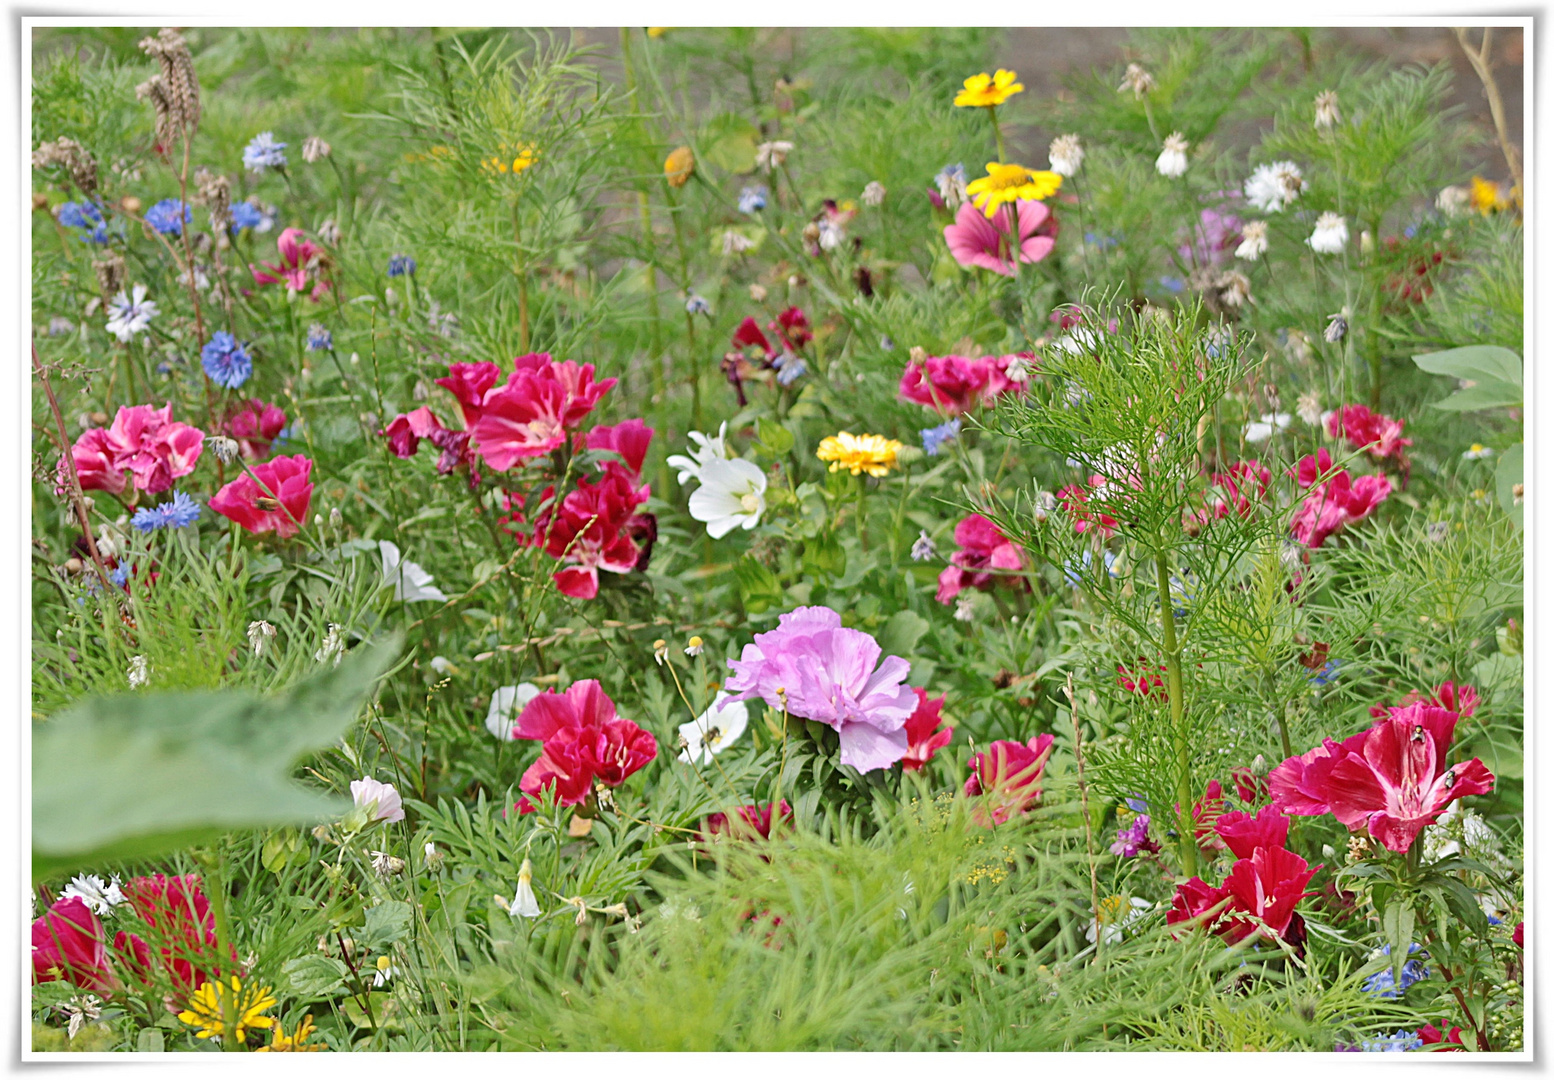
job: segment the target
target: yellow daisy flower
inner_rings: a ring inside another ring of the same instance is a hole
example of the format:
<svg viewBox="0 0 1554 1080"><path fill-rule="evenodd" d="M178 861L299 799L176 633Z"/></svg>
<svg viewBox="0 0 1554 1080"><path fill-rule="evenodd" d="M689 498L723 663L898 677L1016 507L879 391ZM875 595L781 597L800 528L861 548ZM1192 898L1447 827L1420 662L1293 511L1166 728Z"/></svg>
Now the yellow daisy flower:
<svg viewBox="0 0 1554 1080"><path fill-rule="evenodd" d="M984 211L986 217L992 218L1001 205L1019 200L1041 200L1057 192L1062 185L1062 177L1054 172L1032 170L1020 165L989 162L987 166L988 176L971 181L966 186L966 190L976 206Z"/></svg>
<svg viewBox="0 0 1554 1080"><path fill-rule="evenodd" d="M670 186L678 188L684 186L695 171L695 161L693 153L688 146L681 146L672 151L664 162L665 177Z"/></svg>
<svg viewBox="0 0 1554 1080"><path fill-rule="evenodd" d="M270 987L255 988L252 982L246 990L235 974L227 981L202 983L189 1000L186 1009L178 1014L178 1019L185 1024L201 1028L196 1037L203 1039L224 1037L227 1033L224 1011L230 1001L235 1019L233 1037L240 1042L244 1040L249 1028L272 1028L276 1023L275 1018L263 1015L264 1011L276 1005L277 1001Z"/></svg>
<svg viewBox="0 0 1554 1080"><path fill-rule="evenodd" d="M836 472L846 467L855 476L863 472L876 477L884 476L897 462L897 454L903 445L899 441L872 434L859 436L843 431L822 440L817 450L817 458L830 463L830 472Z"/></svg>
<svg viewBox="0 0 1554 1080"><path fill-rule="evenodd" d="M292 1035L287 1036L281 1024L275 1024L272 1029L272 1041L270 1045L258 1048L255 1052L318 1052L325 1048L319 1044L308 1044L307 1040L316 1033L311 1014L306 1014Z"/></svg>
<svg viewBox="0 0 1554 1080"><path fill-rule="evenodd" d="M1479 213L1486 216L1492 212L1503 211L1509 208L1510 201L1501 184L1475 176L1471 180L1470 202Z"/></svg>
<svg viewBox="0 0 1554 1080"><path fill-rule="evenodd" d="M537 148L531 143L521 144L515 148L505 143L500 146L498 155L486 159L482 164L485 169L505 174L510 173L516 175L531 167L537 159ZM516 153L510 160L508 155Z"/></svg>
<svg viewBox="0 0 1554 1080"><path fill-rule="evenodd" d="M964 89L957 94L953 104L964 107L985 107L1001 105L1010 97L1024 90L1023 84L1016 82L1017 74L1011 70L999 69L993 76L983 73L964 79Z"/></svg>

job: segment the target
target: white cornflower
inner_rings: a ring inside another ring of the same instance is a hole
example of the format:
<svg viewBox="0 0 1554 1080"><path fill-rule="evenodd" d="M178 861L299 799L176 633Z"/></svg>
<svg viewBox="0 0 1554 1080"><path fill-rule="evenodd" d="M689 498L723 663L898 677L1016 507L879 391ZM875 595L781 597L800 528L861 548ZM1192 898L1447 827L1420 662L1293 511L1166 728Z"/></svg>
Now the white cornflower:
<svg viewBox="0 0 1554 1080"><path fill-rule="evenodd" d="M504 906L510 916L516 918L520 917L533 918L538 917L541 913L532 884L532 862L526 857L521 864L516 891L513 899L510 903L499 897L495 898Z"/></svg>
<svg viewBox="0 0 1554 1080"><path fill-rule="evenodd" d="M1314 390L1300 395L1297 400L1297 406L1296 415L1306 424L1315 426L1321 422L1322 413L1319 395Z"/></svg>
<svg viewBox="0 0 1554 1080"><path fill-rule="evenodd" d="M379 544L382 566L382 585L393 585L395 599L410 602L428 600L447 602L448 598L443 592L432 584L433 577L416 563L401 559L400 549L392 541L382 540Z"/></svg>
<svg viewBox="0 0 1554 1080"><path fill-rule="evenodd" d="M1315 100L1315 127L1320 130L1329 129L1341 121L1337 91L1327 90L1318 94Z"/></svg>
<svg viewBox="0 0 1554 1080"><path fill-rule="evenodd" d="M109 882L105 882L99 875L83 874L73 878L60 895L65 899L76 897L82 899L91 911L100 916L109 914L113 908L127 901L120 888L120 879L116 876Z"/></svg>
<svg viewBox="0 0 1554 1080"><path fill-rule="evenodd" d="M668 466L679 470L677 481L682 486L695 476L704 465L713 460L721 460L727 457L725 442L727 421L720 425L717 436L711 436L695 431L688 432L687 438L693 444L689 457L682 455L670 455L665 462Z"/></svg>
<svg viewBox="0 0 1554 1080"><path fill-rule="evenodd" d="M1348 322L1345 310L1328 316L1330 320L1323 332L1324 341L1334 344L1340 343L1347 334L1348 328Z"/></svg>
<svg viewBox="0 0 1554 1080"><path fill-rule="evenodd" d="M953 617L958 621L971 623L975 618L975 594L969 594L958 597Z"/></svg>
<svg viewBox="0 0 1554 1080"><path fill-rule="evenodd" d="M376 961L373 982L374 988L383 986L402 973L393 963L391 958L387 954L378 956Z"/></svg>
<svg viewBox="0 0 1554 1080"><path fill-rule="evenodd" d="M1250 298L1250 282L1246 277L1238 272L1231 270L1220 275L1214 283L1222 303L1232 308L1238 308Z"/></svg>
<svg viewBox="0 0 1554 1080"><path fill-rule="evenodd" d="M925 529L920 529L919 537L914 541L910 551L911 558L915 561L924 561L935 558L937 554L936 546Z"/></svg>
<svg viewBox="0 0 1554 1080"><path fill-rule="evenodd" d="M883 184L878 181L870 181L863 190L860 200L867 206L876 207L882 204L887 193Z"/></svg>
<svg viewBox="0 0 1554 1080"><path fill-rule="evenodd" d="M1190 145L1180 132L1174 132L1165 139L1164 146L1156 162L1157 172L1169 178L1175 178L1183 175L1188 167L1186 152Z"/></svg>
<svg viewBox="0 0 1554 1080"><path fill-rule="evenodd" d="M328 623L325 639L320 649L315 652L314 657L317 662L322 663L333 661L334 666L338 666L344 650L344 644L341 638L342 627L335 623Z"/></svg>
<svg viewBox="0 0 1554 1080"><path fill-rule="evenodd" d="M1324 212L1318 219L1313 232L1306 242L1316 253L1337 254L1342 252L1349 239L1347 224L1342 216L1332 212Z"/></svg>
<svg viewBox="0 0 1554 1080"><path fill-rule="evenodd" d="M275 638L277 631L273 625L263 620L258 620L250 623L247 629L247 639L255 657L261 656L267 646Z"/></svg>
<svg viewBox="0 0 1554 1080"><path fill-rule="evenodd" d="M434 655L428 663L435 673L442 676L447 676L451 673L455 673L456 669L452 663L445 656L439 655Z"/></svg>
<svg viewBox="0 0 1554 1080"><path fill-rule="evenodd" d="M1281 432L1288 428L1292 420L1291 414L1283 413L1262 414L1261 420L1248 423L1243 433L1246 441L1250 443L1259 444L1268 440L1276 431Z"/></svg>
<svg viewBox="0 0 1554 1080"><path fill-rule="evenodd" d="M229 464L236 460L241 448L237 442L229 437L212 435L205 438L205 445L210 448L219 461Z"/></svg>
<svg viewBox="0 0 1554 1080"><path fill-rule="evenodd" d="M1049 165L1052 171L1064 177L1071 177L1075 175L1082 164L1085 153L1077 134L1065 134L1053 139L1049 147Z"/></svg>
<svg viewBox="0 0 1554 1080"><path fill-rule="evenodd" d="M143 655L137 655L132 658L128 666L126 673L129 685L132 689L142 687L149 683L149 672L147 658Z"/></svg>
<svg viewBox="0 0 1554 1080"><path fill-rule="evenodd" d="M1129 899L1119 895L1114 895L1102 899L1098 905L1098 911L1086 930L1086 940L1094 944L1099 936L1104 944L1113 944L1122 941L1125 930L1142 918L1153 906L1150 902L1136 897Z"/></svg>
<svg viewBox="0 0 1554 1080"><path fill-rule="evenodd" d="M729 229L723 233L721 245L722 255L740 254L754 247L754 241L748 237L734 229Z"/></svg>
<svg viewBox="0 0 1554 1080"><path fill-rule="evenodd" d="M1456 185L1443 188L1439 193L1435 201L1436 209L1448 218L1460 217L1466 215L1469 211L1471 200L1471 191L1465 186Z"/></svg>
<svg viewBox="0 0 1554 1080"><path fill-rule="evenodd" d="M963 165L959 163L953 165L947 165L936 174L934 179L940 196L949 211L955 211L968 198L966 173Z"/></svg>
<svg viewBox="0 0 1554 1080"><path fill-rule="evenodd" d="M818 242L821 249L827 251L834 250L842 244L846 237L845 228L840 224L828 218L819 222L819 233Z"/></svg>
<svg viewBox="0 0 1554 1080"><path fill-rule="evenodd" d="M784 162L786 157L794 148L794 144L788 141L776 140L763 143L757 146L756 153L756 165L763 171L769 173Z"/></svg>
<svg viewBox="0 0 1554 1080"><path fill-rule="evenodd" d="M1119 93L1131 90L1136 98L1140 98L1146 93L1155 89L1156 84L1153 76L1137 63L1130 63L1126 68L1122 82L1118 87Z"/></svg>
<svg viewBox="0 0 1554 1080"><path fill-rule="evenodd" d="M518 715L529 702L542 692L534 683L523 682L516 685L500 686L493 691L485 726L494 737L503 741L514 741L513 729Z"/></svg>
<svg viewBox="0 0 1554 1080"><path fill-rule="evenodd" d="M1267 221L1252 221L1244 224L1241 231L1241 241L1234 253L1235 257L1243 260L1254 261L1262 257L1267 251L1269 246Z"/></svg>
<svg viewBox="0 0 1554 1080"><path fill-rule="evenodd" d="M748 723L748 709L744 701L729 701L730 695L723 691L719 691L710 707L694 720L679 726L679 732L686 745L679 755L679 761L702 765L710 764L713 756L725 749L745 731Z"/></svg>
<svg viewBox="0 0 1554 1080"><path fill-rule="evenodd" d="M1286 160L1258 166L1244 185L1245 197L1263 213L1279 212L1299 197L1303 184L1301 171L1295 163Z"/></svg>
<svg viewBox="0 0 1554 1080"><path fill-rule="evenodd" d="M315 231L320 241L329 246L337 246L340 242L342 234L340 228L333 219L326 219Z"/></svg>
<svg viewBox="0 0 1554 1080"><path fill-rule="evenodd" d="M749 294L752 300L758 303L763 302L766 298L768 294L768 290L763 286L758 283L751 283L749 287Z"/></svg>
<svg viewBox="0 0 1554 1080"><path fill-rule="evenodd" d="M147 329L151 320L158 312L156 302L146 300L147 288L142 284L135 284L132 290L133 300L122 290L109 302L106 329L122 342L127 343Z"/></svg>
<svg viewBox="0 0 1554 1080"><path fill-rule="evenodd" d="M737 528L754 529L765 509L764 493L768 479L758 466L742 459L715 459L703 465L696 475L702 486L689 497L688 508L693 519L706 523L709 536L715 540Z"/></svg>
<svg viewBox="0 0 1554 1080"><path fill-rule="evenodd" d="M1009 361L1005 369L1005 376L1012 382L1023 384L1029 380L1031 372L1031 358L1016 354Z"/></svg>

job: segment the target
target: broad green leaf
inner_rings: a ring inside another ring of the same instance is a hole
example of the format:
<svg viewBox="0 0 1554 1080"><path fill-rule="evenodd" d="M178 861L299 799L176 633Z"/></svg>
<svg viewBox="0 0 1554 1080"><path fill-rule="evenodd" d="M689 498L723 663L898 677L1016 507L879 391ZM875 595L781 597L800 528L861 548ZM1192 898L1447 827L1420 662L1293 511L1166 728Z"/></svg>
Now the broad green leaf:
<svg viewBox="0 0 1554 1080"><path fill-rule="evenodd" d="M398 640L355 652L337 668L325 669L284 694L267 699L247 690L131 695L84 700L38 726L33 739L33 875L61 873L106 861L153 857L239 829L309 824L341 814L350 803L297 784L290 774L299 757L337 741L355 719L362 699L398 653Z"/></svg>
<svg viewBox="0 0 1554 1080"><path fill-rule="evenodd" d="M885 624L877 638L882 651L886 655L892 655L909 658L917 643L930 627L930 623L921 616L909 610L902 610L893 615Z"/></svg>
<svg viewBox="0 0 1554 1080"><path fill-rule="evenodd" d="M779 456L791 451L795 441L792 432L779 422L765 418L758 420L757 432L760 443L773 454Z"/></svg>
<svg viewBox="0 0 1554 1080"><path fill-rule="evenodd" d="M367 908L363 930L359 936L363 944L370 948L381 951L404 937L409 931L412 913L410 905L406 901L386 900L375 906Z"/></svg>
<svg viewBox="0 0 1554 1080"><path fill-rule="evenodd" d="M1496 408L1520 407L1524 396L1519 385L1500 380L1486 379L1464 389L1441 401L1432 403L1432 407L1447 411L1475 411Z"/></svg>
<svg viewBox="0 0 1554 1080"><path fill-rule="evenodd" d="M843 574L847 566L846 552L834 534L819 536L806 542L803 555L803 566L806 572L816 577L835 578Z"/></svg>
<svg viewBox="0 0 1554 1080"><path fill-rule="evenodd" d="M325 997L340 988L349 974L349 968L339 959L319 954L299 957L289 960L282 966L282 973L288 984L292 994L304 999L315 999Z"/></svg>
<svg viewBox="0 0 1554 1080"><path fill-rule="evenodd" d="M735 565L735 574L739 586L742 603L748 613L757 614L765 611L782 601L782 587L772 571L749 556L745 556Z"/></svg>
<svg viewBox="0 0 1554 1080"><path fill-rule="evenodd" d="M1515 352L1502 346L1486 345L1475 345L1416 355L1412 358L1419 368L1427 372L1476 382L1497 381L1513 384L1520 389L1522 383L1522 362Z"/></svg>
<svg viewBox="0 0 1554 1080"><path fill-rule="evenodd" d="M138 1035L136 1048L137 1052L159 1053L164 1052L164 1039L163 1034L159 1029L152 1027L142 1029Z"/></svg>
<svg viewBox="0 0 1554 1080"><path fill-rule="evenodd" d="M1501 507L1519 529L1523 526L1523 504L1514 489L1523 483L1524 465L1524 445L1519 443L1503 452L1497 464L1495 481L1498 500Z"/></svg>
<svg viewBox="0 0 1554 1080"><path fill-rule="evenodd" d="M1405 896L1395 896L1387 905L1383 913L1383 934L1390 946L1390 954L1394 984L1401 985L1403 966L1407 961L1414 928L1415 916L1411 902Z"/></svg>

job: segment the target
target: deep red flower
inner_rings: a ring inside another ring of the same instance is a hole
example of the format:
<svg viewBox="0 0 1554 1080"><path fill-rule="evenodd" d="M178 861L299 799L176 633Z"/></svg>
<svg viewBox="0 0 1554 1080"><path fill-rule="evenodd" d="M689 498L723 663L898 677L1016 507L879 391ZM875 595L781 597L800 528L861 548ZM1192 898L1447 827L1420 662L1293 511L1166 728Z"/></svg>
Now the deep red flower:
<svg viewBox="0 0 1554 1080"><path fill-rule="evenodd" d="M1231 776L1239 801L1245 806L1252 806L1269 799L1269 785L1266 777L1255 774L1252 770L1244 767L1231 770Z"/></svg>
<svg viewBox="0 0 1554 1080"><path fill-rule="evenodd" d="M1262 808L1255 816L1239 810L1226 811L1218 815L1214 823L1214 830L1237 859L1248 859L1260 847L1285 847L1288 838L1289 820L1281 811L1270 805Z"/></svg>
<svg viewBox="0 0 1554 1080"><path fill-rule="evenodd" d="M1019 389L1019 385L1007 378L1007 368L1013 356L991 356L971 357L951 355L940 357L929 356L922 362L908 361L898 386L901 399L927 406L946 416L958 415L992 403L1001 394Z"/></svg>
<svg viewBox="0 0 1554 1080"><path fill-rule="evenodd" d="M1093 496L1105 496L1109 494L1112 486L1101 474L1094 474L1089 478L1088 487L1075 484L1064 487L1057 492L1058 499L1073 522L1076 533L1083 533L1092 528L1098 529L1103 538L1109 539L1115 534L1119 521L1102 510L1087 509L1087 505Z"/></svg>
<svg viewBox="0 0 1554 1080"><path fill-rule="evenodd" d="M1138 660L1139 666L1136 671L1130 670L1121 663L1117 664L1118 684L1128 691L1143 697L1164 701L1168 700L1168 694L1161 674L1167 670L1166 665L1159 665L1158 672L1149 670L1147 658L1140 656Z"/></svg>
<svg viewBox="0 0 1554 1080"><path fill-rule="evenodd" d="M1524 922L1519 921L1513 932L1512 939L1515 945L1519 948L1524 948Z"/></svg>
<svg viewBox="0 0 1554 1080"><path fill-rule="evenodd" d="M535 796L553 786L560 806L584 802L596 782L614 788L657 756L657 745L652 735L631 721L617 717L615 705L596 680L580 680L561 695L551 689L531 700L519 717L513 732L513 738L544 740L541 756L522 776L520 790ZM518 806L522 813L532 812L535 808L526 797Z"/></svg>
<svg viewBox="0 0 1554 1080"><path fill-rule="evenodd" d="M810 321L802 309L796 306L791 306L780 313L776 321L768 324L767 329L777 334L789 351L797 352L813 338Z"/></svg>
<svg viewBox="0 0 1554 1080"><path fill-rule="evenodd" d="M1473 686L1465 684L1457 685L1450 682L1445 682L1436 687L1433 693L1427 695L1418 691L1411 691L1397 703L1401 708L1421 701L1456 713L1459 717L1470 716L1476 711L1480 698L1478 691ZM1370 715L1378 719L1388 716L1389 707L1382 702L1369 707Z"/></svg>
<svg viewBox="0 0 1554 1080"><path fill-rule="evenodd" d="M1330 415L1326 427L1329 437L1338 438L1341 434L1353 449L1365 449L1377 462L1395 457L1401 465L1405 459L1404 449L1413 443L1402 435L1405 422L1372 412L1367 406L1360 404L1345 405Z"/></svg>
<svg viewBox="0 0 1554 1080"><path fill-rule="evenodd" d="M990 520L979 514L972 514L962 519L956 526L954 537L960 549L951 556L950 564L939 575L936 599L941 603L949 604L963 589L970 587L987 590L1000 581L1028 586L1024 579L1015 577L1012 573L994 573L998 571L1020 571L1024 564L1022 549L1002 534Z"/></svg>
<svg viewBox="0 0 1554 1080"><path fill-rule="evenodd" d="M1484 794L1493 789L1494 777L1478 758L1448 769L1445 760L1458 718L1457 713L1421 702L1390 709L1387 719L1339 744L1330 739L1302 756L1289 758L1269 774L1275 804L1288 813L1311 816L1329 812L1353 831L1365 826L1370 835L1391 851L1405 852L1422 829L1433 822L1451 801L1467 795Z"/></svg>
<svg viewBox="0 0 1554 1080"><path fill-rule="evenodd" d="M1217 919L1231 897L1227 889L1210 886L1199 877L1194 877L1177 886L1167 918L1167 925L1175 925L1201 919L1201 925L1209 926Z"/></svg>
<svg viewBox="0 0 1554 1080"><path fill-rule="evenodd" d="M521 460L547 454L566 443L567 433L594 408L600 398L618 382L615 378L593 381L594 365L552 360L549 354L527 354L514 359L515 368L503 386L489 390L481 401L480 414L470 429L473 442L488 466L496 471L506 471Z"/></svg>
<svg viewBox="0 0 1554 1080"><path fill-rule="evenodd" d="M1222 519L1233 513L1244 519L1252 517L1255 511L1252 499L1260 500L1266 495L1271 476L1270 471L1255 459L1235 463L1227 473L1212 473L1210 490L1207 499L1207 511L1199 520Z"/></svg>
<svg viewBox="0 0 1554 1080"><path fill-rule="evenodd" d="M792 819L792 809L784 798L778 802L774 822L773 803L740 806L736 811L738 823L731 822L728 815L720 812L709 815L705 824L705 836L724 834L737 839L748 839L758 836L763 839L771 839L774 827L780 827L783 821Z"/></svg>
<svg viewBox="0 0 1554 1080"><path fill-rule="evenodd" d="M742 350L747 347L759 347L768 359L776 354L770 342L754 318L747 316L737 328L731 340L735 347Z"/></svg>
<svg viewBox="0 0 1554 1080"><path fill-rule="evenodd" d="M620 454L632 479L639 479L654 431L640 419L630 419L612 426L597 425L581 440L586 448L608 450Z"/></svg>
<svg viewBox="0 0 1554 1080"><path fill-rule="evenodd" d="M975 822L984 827L1005 823L1012 817L1026 813L1040 798L1042 773L1053 748L1054 735L1042 733L1024 744L1006 740L993 741L987 751L975 754L969 763L971 773L964 785L964 794L973 799L972 816Z"/></svg>
<svg viewBox="0 0 1554 1080"><path fill-rule="evenodd" d="M930 699L923 688L913 687L918 703L915 710L905 723L905 729L909 745L906 754L901 760L904 771L918 771L940 750L950 742L954 731L953 727L940 728L945 696Z"/></svg>
<svg viewBox="0 0 1554 1080"><path fill-rule="evenodd" d="M1281 847L1263 847L1255 849L1250 857L1238 859L1222 887L1212 887L1197 876L1179 885L1166 920L1169 926L1195 921L1234 944L1253 934L1289 940L1303 937L1303 924L1294 910L1301 899L1313 894L1305 889L1318 867L1309 867L1305 860ZM1248 917L1260 919L1267 929L1262 929Z"/></svg>
<svg viewBox="0 0 1554 1080"><path fill-rule="evenodd" d="M31 955L34 983L62 980L82 988L104 993L110 993L118 985L109 968L104 926L81 897L75 896L55 901L44 915L31 924Z"/></svg>
<svg viewBox="0 0 1554 1080"><path fill-rule="evenodd" d="M1447 1032L1443 1032L1432 1023L1427 1023L1416 1031L1422 1043L1427 1046L1438 1045L1442 1047L1442 1051L1466 1051L1462 1040L1460 1027L1454 1026Z"/></svg>
<svg viewBox="0 0 1554 1080"><path fill-rule="evenodd" d="M122 892L151 933L156 952L137 935L120 931L113 944L125 966L147 982L154 957L172 983L185 994L222 973L215 918L197 875L169 876L158 874L132 879L121 886Z"/></svg>
<svg viewBox="0 0 1554 1080"><path fill-rule="evenodd" d="M304 238L303 230L296 228L289 228L282 231L277 240L277 248L282 261L281 265L264 262L264 271L249 266L256 283L263 285L282 283L290 289L299 293L306 289L310 271L317 270L325 253L323 248ZM330 287L321 274L310 295L310 299L317 302Z"/></svg>
<svg viewBox="0 0 1554 1080"><path fill-rule="evenodd" d="M535 536L543 536L546 552L564 564L552 574L559 590L568 596L591 600L598 592L600 570L623 574L636 569L640 553L630 533L638 506L647 500L647 485L636 489L620 468L613 472L606 472L597 483L584 478L573 491L567 494L554 513L543 514Z"/></svg>
<svg viewBox="0 0 1554 1080"><path fill-rule="evenodd" d="M283 456L252 466L252 477L246 472L223 487L209 502L210 509L234 521L251 533L275 532L282 539L294 536L305 522L313 488L309 478L313 462L301 454L290 457ZM256 484L255 478L262 482L269 495Z"/></svg>
<svg viewBox="0 0 1554 1080"><path fill-rule="evenodd" d="M1219 780L1210 780L1206 786L1204 795L1194 801L1191 814L1194 825L1195 837L1200 845L1212 851L1226 846L1214 830L1217 820L1225 811L1225 802L1223 788Z"/></svg>
<svg viewBox="0 0 1554 1080"><path fill-rule="evenodd" d="M241 404L235 412L230 415L225 424L226 434L238 441L243 455L251 459L259 459L268 454L272 442L286 425L287 415L276 405L256 399L252 399Z"/></svg>
<svg viewBox="0 0 1554 1080"><path fill-rule="evenodd" d="M399 415L378 433L387 438L390 450L396 457L407 459L415 456L421 440L432 436L434 432L444 430L441 423L428 407L422 406L407 414Z"/></svg>

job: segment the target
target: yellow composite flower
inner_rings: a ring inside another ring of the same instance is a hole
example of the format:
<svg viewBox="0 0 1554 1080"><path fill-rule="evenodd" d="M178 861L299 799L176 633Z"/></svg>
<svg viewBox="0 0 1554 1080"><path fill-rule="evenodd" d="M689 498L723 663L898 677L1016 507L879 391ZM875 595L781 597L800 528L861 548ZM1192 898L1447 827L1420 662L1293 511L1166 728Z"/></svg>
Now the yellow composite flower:
<svg viewBox="0 0 1554 1080"><path fill-rule="evenodd" d="M985 107L1001 105L1010 97L1024 90L1023 84L1015 81L1017 76L1014 71L999 69L993 76L983 73L964 79L964 89L957 94L953 104L964 107Z"/></svg>
<svg viewBox="0 0 1554 1080"><path fill-rule="evenodd" d="M185 1024L201 1028L196 1037L203 1039L225 1036L227 1032L224 1008L230 1002L235 1019L234 1038L239 1042L244 1041L248 1028L271 1028L276 1024L275 1018L263 1015L264 1011L276 1005L277 1001L270 987L257 987L251 982L246 989L235 974L229 980L203 983L189 999L186 1009L178 1014L178 1019Z"/></svg>
<svg viewBox="0 0 1554 1080"><path fill-rule="evenodd" d="M966 191L976 206L984 211L986 217L992 218L1001 205L1019 200L1042 200L1057 192L1062 185L1062 177L1055 172L1032 170L1020 165L989 162L987 166L988 175L966 184Z"/></svg>
<svg viewBox="0 0 1554 1080"><path fill-rule="evenodd" d="M688 181L695 170L695 158L689 146L680 146L672 151L665 160L664 165L665 178L671 187L683 187Z"/></svg>
<svg viewBox="0 0 1554 1080"><path fill-rule="evenodd" d="M1501 184L1475 176L1471 180L1470 200L1473 207L1484 216L1496 211L1503 211L1509 208L1510 201Z"/></svg>
<svg viewBox="0 0 1554 1080"><path fill-rule="evenodd" d="M822 461L831 462L829 471L834 472L846 468L855 476L863 472L875 477L883 477L897 462L897 453L903 446L899 441L872 434L857 436L845 431L821 440L816 456Z"/></svg>
<svg viewBox="0 0 1554 1080"><path fill-rule="evenodd" d="M519 144L516 148L503 142L497 155L486 159L482 164L485 169L505 174L509 173L516 175L531 167L537 159L537 148L531 143Z"/></svg>
<svg viewBox="0 0 1554 1080"><path fill-rule="evenodd" d="M316 1033L311 1014L305 1014L292 1035L288 1036L281 1024L277 1023L272 1027L272 1041L270 1045L258 1048L255 1052L316 1052L326 1049L322 1044L308 1043L308 1039Z"/></svg>

